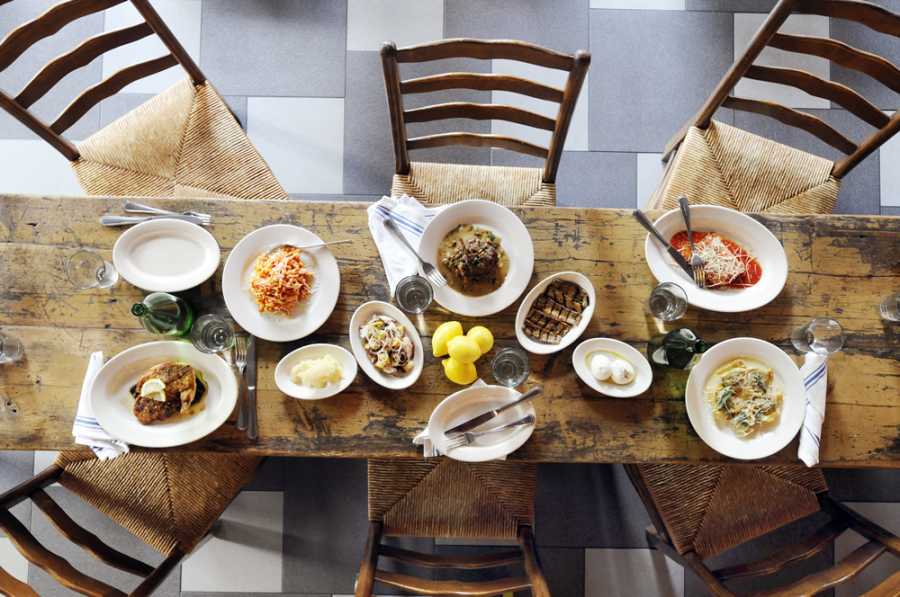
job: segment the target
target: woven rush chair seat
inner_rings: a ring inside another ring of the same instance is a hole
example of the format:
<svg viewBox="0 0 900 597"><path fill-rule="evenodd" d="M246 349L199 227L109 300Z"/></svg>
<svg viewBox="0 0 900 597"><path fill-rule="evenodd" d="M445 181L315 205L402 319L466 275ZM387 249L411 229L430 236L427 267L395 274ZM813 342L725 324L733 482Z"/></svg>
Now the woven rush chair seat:
<svg viewBox="0 0 900 597"><path fill-rule="evenodd" d="M71 163L82 187L92 195L183 197L221 197L241 199L284 199L288 196L256 149L251 143L222 98L208 82L196 86L187 78L113 122L77 145L81 158Z"/></svg>
<svg viewBox="0 0 900 597"><path fill-rule="evenodd" d="M678 197L686 196L691 204L713 204L741 211L781 214L828 214L834 210L841 183L831 175L834 162L717 121L712 121L705 130L692 126L674 157L670 160L663 180L651 202L652 207L666 210L677 208Z"/></svg>
<svg viewBox="0 0 900 597"><path fill-rule="evenodd" d="M556 205L556 184L543 182L541 168L488 166L420 162L411 162L409 174L394 174L391 190L392 196L409 195L428 205L449 204L472 198L486 199L509 207L516 206L534 207L539 206L552 207Z"/></svg>

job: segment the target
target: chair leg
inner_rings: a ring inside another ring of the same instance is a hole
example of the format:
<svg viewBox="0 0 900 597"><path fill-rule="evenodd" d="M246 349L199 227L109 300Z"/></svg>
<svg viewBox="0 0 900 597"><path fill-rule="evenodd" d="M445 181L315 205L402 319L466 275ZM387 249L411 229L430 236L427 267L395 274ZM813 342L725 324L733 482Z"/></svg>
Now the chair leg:
<svg viewBox="0 0 900 597"><path fill-rule="evenodd" d="M369 531L364 553L356 583L355 591L354 593L355 597L371 597L375 580L375 571L377 566L378 554L378 547L380 544L382 526L380 522L370 522Z"/></svg>
<svg viewBox="0 0 900 597"><path fill-rule="evenodd" d="M185 553L176 546L164 560L133 592L129 594L129 597L146 597L152 594L155 589L159 586L185 556Z"/></svg>
<svg viewBox="0 0 900 597"><path fill-rule="evenodd" d="M646 538L650 547L659 551L679 564L692 570L716 597L734 597L735 594L722 584L705 565L700 557L694 551L681 554L670 544L661 538L652 527L647 527L646 532Z"/></svg>
<svg viewBox="0 0 900 597"><path fill-rule="evenodd" d="M519 527L518 540L523 553L526 576L531 584L532 595L535 597L550 597L551 595L547 581L541 568L535 547L533 533L531 527L527 526Z"/></svg>

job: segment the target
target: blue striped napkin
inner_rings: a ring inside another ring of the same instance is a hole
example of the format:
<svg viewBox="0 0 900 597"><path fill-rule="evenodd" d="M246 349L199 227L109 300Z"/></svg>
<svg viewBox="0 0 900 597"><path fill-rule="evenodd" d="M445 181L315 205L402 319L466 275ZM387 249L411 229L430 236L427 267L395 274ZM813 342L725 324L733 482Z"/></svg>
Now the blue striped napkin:
<svg viewBox="0 0 900 597"><path fill-rule="evenodd" d="M815 466L819 461L819 454L822 428L825 414L827 382L827 357L811 352L806 354L801 370L806 392L806 402L805 413L798 450L798 457L809 467Z"/></svg>
<svg viewBox="0 0 900 597"><path fill-rule="evenodd" d="M115 458L129 451L129 446L125 443L110 436L100 425L93 413L89 393L91 383L104 362L103 354L100 350L91 354L84 380L72 431L76 444L88 446L100 460L106 460Z"/></svg>

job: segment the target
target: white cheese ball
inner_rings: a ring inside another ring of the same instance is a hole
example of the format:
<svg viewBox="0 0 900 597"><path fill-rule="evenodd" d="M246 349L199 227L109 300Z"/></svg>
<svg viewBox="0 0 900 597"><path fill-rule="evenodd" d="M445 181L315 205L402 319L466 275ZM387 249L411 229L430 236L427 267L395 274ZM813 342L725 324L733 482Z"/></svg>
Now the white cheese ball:
<svg viewBox="0 0 900 597"><path fill-rule="evenodd" d="M611 359L602 353L595 353L590 357L589 367L592 375L599 381L604 381L610 378L612 374L611 367Z"/></svg>
<svg viewBox="0 0 900 597"><path fill-rule="evenodd" d="M633 366L629 362L622 359L615 359L610 365L611 376L614 383L621 385L627 384L633 381L635 377L635 371Z"/></svg>

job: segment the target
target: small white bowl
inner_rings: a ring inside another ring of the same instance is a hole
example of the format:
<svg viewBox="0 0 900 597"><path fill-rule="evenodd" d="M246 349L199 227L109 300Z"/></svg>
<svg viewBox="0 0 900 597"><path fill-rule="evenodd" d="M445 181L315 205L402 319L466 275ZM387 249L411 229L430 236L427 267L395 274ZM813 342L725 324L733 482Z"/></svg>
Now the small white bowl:
<svg viewBox="0 0 900 597"><path fill-rule="evenodd" d="M311 344L294 350L281 359L276 367L274 374L276 385L283 393L294 398L305 400L319 400L333 396L345 390L355 379L358 369L356 361L351 353L342 347L330 344ZM292 381L290 376L291 370L301 360L309 358L320 358L328 353L340 364L342 372L341 379L337 382L329 384L322 388L313 388L297 384Z"/></svg>
<svg viewBox="0 0 900 597"><path fill-rule="evenodd" d="M593 338L580 343L573 352L572 359L574 368L578 376L589 386L596 391L607 396L619 398L633 397L644 393L651 385L653 378L653 373L649 362L639 351L628 344L611 338ZM595 352L611 353L624 359L631 363L635 370L635 379L628 384L619 384L597 380L590 371L587 358Z"/></svg>
<svg viewBox="0 0 900 597"><path fill-rule="evenodd" d="M376 383L388 389L397 390L408 388L416 382L421 374L424 363L424 353L421 338L416 328L406 315L393 305L382 301L371 301L361 305L354 313L350 320L349 329L350 342L353 354L362 370ZM405 375L387 375L379 370L370 362L362 343L359 332L361 328L371 317L377 314L385 315L394 319L403 325L414 345L413 370Z"/></svg>
<svg viewBox="0 0 900 597"><path fill-rule="evenodd" d="M587 277L580 273L572 271L567 271L554 274L539 282L526 296L519 308L516 316L515 325L517 340L524 349L534 354L551 354L562 350L570 345L579 338L591 321L595 307L596 295L593 285ZM587 292L589 299L589 305L582 315L581 321L564 336L559 344L549 344L536 341L526 335L523 329L524 322L533 303L544 290L555 280L562 280L574 283Z"/></svg>

